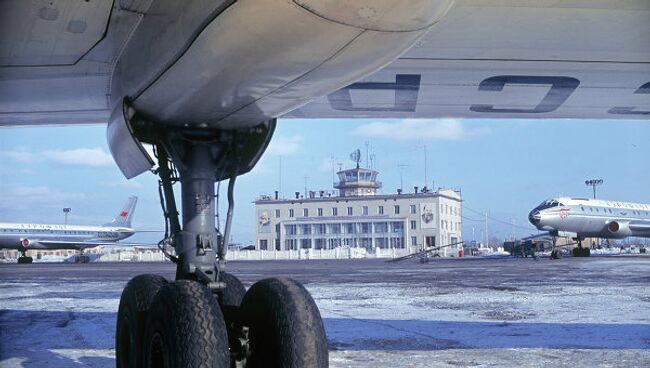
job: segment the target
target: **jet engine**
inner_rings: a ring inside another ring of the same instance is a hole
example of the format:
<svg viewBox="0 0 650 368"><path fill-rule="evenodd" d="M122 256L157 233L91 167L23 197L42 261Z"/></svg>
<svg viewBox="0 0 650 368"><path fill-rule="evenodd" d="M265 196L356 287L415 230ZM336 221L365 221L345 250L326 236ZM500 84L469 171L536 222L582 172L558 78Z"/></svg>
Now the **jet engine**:
<svg viewBox="0 0 650 368"><path fill-rule="evenodd" d="M629 222L611 221L607 223L605 232L608 237L612 238L616 238L623 239L633 234L629 227Z"/></svg>

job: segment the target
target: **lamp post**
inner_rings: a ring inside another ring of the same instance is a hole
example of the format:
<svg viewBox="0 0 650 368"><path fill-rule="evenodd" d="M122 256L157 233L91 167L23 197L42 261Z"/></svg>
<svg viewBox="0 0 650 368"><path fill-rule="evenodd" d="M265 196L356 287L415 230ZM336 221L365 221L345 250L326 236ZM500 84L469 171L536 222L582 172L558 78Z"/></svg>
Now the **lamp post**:
<svg viewBox="0 0 650 368"><path fill-rule="evenodd" d="M592 186L593 192L593 198L596 199L596 186L604 184L603 183L603 179L589 179L591 180L586 180L585 183L586 186Z"/></svg>
<svg viewBox="0 0 650 368"><path fill-rule="evenodd" d="M67 220L68 214L71 210L71 208L63 208L65 223L66 226L67 224Z"/></svg>

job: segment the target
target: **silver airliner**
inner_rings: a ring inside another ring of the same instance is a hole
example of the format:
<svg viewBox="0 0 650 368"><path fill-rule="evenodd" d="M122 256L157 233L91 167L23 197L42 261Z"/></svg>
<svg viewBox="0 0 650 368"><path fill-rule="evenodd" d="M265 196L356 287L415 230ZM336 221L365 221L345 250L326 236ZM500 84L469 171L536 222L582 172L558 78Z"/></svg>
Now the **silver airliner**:
<svg viewBox="0 0 650 368"><path fill-rule="evenodd" d="M112 221L101 226L87 226L52 224L10 223L0 223L0 248L20 250L21 255L18 259L18 263L30 263L34 260L26 255L27 250L34 249L52 250L57 249L72 249L79 250L83 253L79 258L81 262L88 262L88 257L83 255L84 249L105 245L117 244L118 241L129 237L136 232L131 226L131 221L137 202L137 196L130 197L118 215L114 217Z"/></svg>
<svg viewBox="0 0 650 368"><path fill-rule="evenodd" d="M650 204L635 203L581 198L560 197L546 200L532 210L529 214L529 221L540 230L548 231L552 235L569 235L578 240L579 248L581 247L581 241L589 237L594 237L610 239L623 239L630 236L641 237L650 237Z"/></svg>

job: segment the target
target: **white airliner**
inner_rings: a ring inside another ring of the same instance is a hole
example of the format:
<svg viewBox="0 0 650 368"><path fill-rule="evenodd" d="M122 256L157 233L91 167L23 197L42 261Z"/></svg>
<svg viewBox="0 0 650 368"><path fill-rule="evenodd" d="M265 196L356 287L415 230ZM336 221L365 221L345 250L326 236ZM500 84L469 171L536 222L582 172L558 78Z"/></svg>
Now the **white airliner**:
<svg viewBox="0 0 650 368"><path fill-rule="evenodd" d="M150 276L133 279L125 288L119 309L116 354L118 367L143 365L186 366L196 358L177 346L201 345L190 351L210 352L200 358L207 366L255 365L262 366L323 367L327 365L327 342L317 308L305 290L288 279L263 280L252 286L239 306L245 288L224 270L233 208L235 178L251 170L262 156L273 134L277 118L509 118L646 119L650 118L650 0L355 0L52 0L0 0L0 126L55 124L107 124L107 139L113 158L127 179L149 171L157 163L166 220L171 234L165 241L175 248L176 279L194 280L219 295L219 307L189 282L165 282ZM215 229L215 181L228 180L229 209L224 229ZM214 314L215 323L202 323L213 316L198 309L241 308L239 313ZM178 181L182 198L181 221L171 186ZM274 329L267 326L284 325L310 326L309 331ZM234 330L225 335L208 327L223 323ZM166 291L157 295L180 302L170 303L150 297L159 289ZM142 143L155 145L156 157L149 156ZM173 334L182 328L192 334ZM254 318L262 310L267 319ZM290 308L296 305L307 306L299 311ZM231 340L227 336L250 336Z"/></svg>
<svg viewBox="0 0 650 368"><path fill-rule="evenodd" d="M529 221L540 230L548 231L552 235L562 234L575 238L578 242L578 248L582 248L581 241L589 237L594 237L610 239L622 239L630 236L641 237L650 237L650 204L635 203L581 198L560 197L544 201L529 213Z"/></svg>
<svg viewBox="0 0 650 368"><path fill-rule="evenodd" d="M84 249L105 245L115 245L120 240L127 238L136 232L131 226L131 221L137 202L137 197L129 197L127 202L117 216L110 222L101 226L88 226L51 224L12 223L0 223L0 248L20 250L22 256L18 258L18 263L30 263L34 260L26 255L26 251L32 249L43 249L47 250L62 249L72 249L79 250L83 253ZM88 257L83 255L79 258L83 262L87 262ZM128 246L138 244L118 244Z"/></svg>

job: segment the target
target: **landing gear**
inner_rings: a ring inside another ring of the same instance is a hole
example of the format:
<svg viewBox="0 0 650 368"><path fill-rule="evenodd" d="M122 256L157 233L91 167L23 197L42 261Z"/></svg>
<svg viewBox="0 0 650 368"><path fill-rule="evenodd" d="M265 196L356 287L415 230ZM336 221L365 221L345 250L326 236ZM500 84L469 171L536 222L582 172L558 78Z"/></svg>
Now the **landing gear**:
<svg viewBox="0 0 650 368"><path fill-rule="evenodd" d="M577 241L577 247L572 250L572 255L575 257L589 257L590 255L590 249L582 246L582 239L578 238Z"/></svg>
<svg viewBox="0 0 650 368"><path fill-rule="evenodd" d="M22 249L24 250L19 250L21 254L22 255L18 257L17 262L19 264L30 264L33 262L33 258L26 255L26 249Z"/></svg>
<svg viewBox="0 0 650 368"><path fill-rule="evenodd" d="M90 261L90 257L82 253L82 254L79 255L75 257L75 263L89 263Z"/></svg>
<svg viewBox="0 0 650 368"><path fill-rule="evenodd" d="M275 119L254 127L238 130L196 129L165 126L150 123L135 115L130 122L134 138L154 145L159 167L154 171L159 177L161 202L166 222L165 238L161 242L161 249L176 265L176 281L168 281L154 275L142 275L130 280L121 297L116 336L117 367L265 367L269 366L298 367L328 367L327 348L321 317L313 300L301 285L289 279L267 279L254 284L248 292L237 278L225 272L225 258L233 211L235 178L252 168L268 144L275 126ZM228 210L223 234L215 220L215 182L228 179ZM181 182L182 207L182 228L174 197L173 185ZM173 246L175 255L166 252L169 245Z"/></svg>
<svg viewBox="0 0 650 368"><path fill-rule="evenodd" d="M561 252L558 248L557 250L556 247L557 236L553 235L552 238L552 248L550 256L551 261L552 260L556 260L561 258Z"/></svg>

